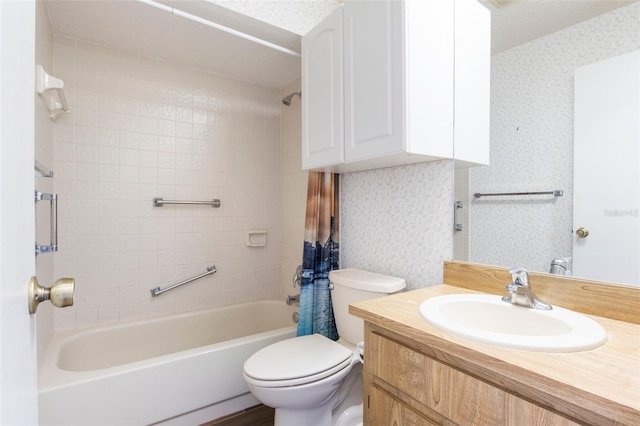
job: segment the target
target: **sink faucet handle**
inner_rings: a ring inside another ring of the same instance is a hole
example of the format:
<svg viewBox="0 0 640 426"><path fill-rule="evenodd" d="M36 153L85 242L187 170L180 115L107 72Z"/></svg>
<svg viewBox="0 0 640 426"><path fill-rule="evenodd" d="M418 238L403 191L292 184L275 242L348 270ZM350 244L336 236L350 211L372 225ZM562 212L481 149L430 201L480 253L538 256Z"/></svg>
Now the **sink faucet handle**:
<svg viewBox="0 0 640 426"><path fill-rule="evenodd" d="M524 287L529 287L529 274L527 270L523 268L513 268L509 270L512 276L513 284Z"/></svg>
<svg viewBox="0 0 640 426"><path fill-rule="evenodd" d="M514 268L509 271L512 275L513 282L508 284L505 289L508 293L507 295L502 297L502 301L517 305L544 310L550 310L552 309L551 305L537 298L529 284L529 275L527 270L523 268Z"/></svg>

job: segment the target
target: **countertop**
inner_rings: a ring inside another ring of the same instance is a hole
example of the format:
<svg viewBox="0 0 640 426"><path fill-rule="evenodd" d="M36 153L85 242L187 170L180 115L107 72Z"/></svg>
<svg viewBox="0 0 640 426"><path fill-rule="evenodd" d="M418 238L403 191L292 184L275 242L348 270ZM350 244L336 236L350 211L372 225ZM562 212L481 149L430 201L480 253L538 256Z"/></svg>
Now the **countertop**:
<svg viewBox="0 0 640 426"><path fill-rule="evenodd" d="M602 346L592 350L569 353L551 353L533 352L502 348L457 337L428 324L419 314L419 305L430 297L449 294L469 294L478 292L460 287L443 284L437 286L414 290L357 303L350 306L350 313L366 321L384 328L403 337L439 360L513 394L537 403L546 408L588 423L601 424L640 424L640 325L592 315L587 315L601 324L608 332L608 341Z"/></svg>

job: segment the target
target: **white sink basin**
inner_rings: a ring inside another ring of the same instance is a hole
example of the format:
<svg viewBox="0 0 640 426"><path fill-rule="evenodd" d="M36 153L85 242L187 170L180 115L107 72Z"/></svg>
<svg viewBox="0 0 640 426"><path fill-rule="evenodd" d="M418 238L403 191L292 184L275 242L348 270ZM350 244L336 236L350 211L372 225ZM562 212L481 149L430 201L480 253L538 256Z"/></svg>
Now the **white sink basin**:
<svg viewBox="0 0 640 426"><path fill-rule="evenodd" d="M543 352L573 352L597 348L606 342L607 334L603 327L595 321L579 313L555 306L549 311L518 306L502 301L500 296L481 294L458 294L433 297L420 304L420 314L429 323L452 334L484 343L515 349Z"/></svg>

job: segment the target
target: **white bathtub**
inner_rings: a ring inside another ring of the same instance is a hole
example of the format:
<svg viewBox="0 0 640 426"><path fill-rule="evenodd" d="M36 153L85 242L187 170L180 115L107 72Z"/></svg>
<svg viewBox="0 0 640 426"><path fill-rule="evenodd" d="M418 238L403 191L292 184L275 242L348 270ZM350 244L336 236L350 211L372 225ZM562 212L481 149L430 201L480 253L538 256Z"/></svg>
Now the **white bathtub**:
<svg viewBox="0 0 640 426"><path fill-rule="evenodd" d="M193 424L210 420L258 404L249 391L242 377L243 364L248 357L261 348L276 341L295 336L295 326L292 320L293 308L280 301L260 301L255 302L76 332L59 333L53 337L43 366L39 372L39 413L41 425L144 425L162 422L169 424Z"/></svg>

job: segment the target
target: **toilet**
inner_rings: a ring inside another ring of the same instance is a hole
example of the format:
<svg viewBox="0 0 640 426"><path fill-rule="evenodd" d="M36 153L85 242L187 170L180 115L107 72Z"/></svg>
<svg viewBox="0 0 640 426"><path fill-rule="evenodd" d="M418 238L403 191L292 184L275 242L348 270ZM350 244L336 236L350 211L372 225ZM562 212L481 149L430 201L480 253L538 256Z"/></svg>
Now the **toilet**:
<svg viewBox="0 0 640 426"><path fill-rule="evenodd" d="M362 366L364 351L363 343L364 336L363 321L347 313L349 304L398 292L405 288L406 284L404 279L379 274L356 269L343 269L330 272L329 279L332 286L331 296L336 324L340 339L336 342L318 334L290 338L265 347L254 354L245 362L243 375L253 395L265 405L275 408L275 426L356 426L362 424Z"/></svg>

